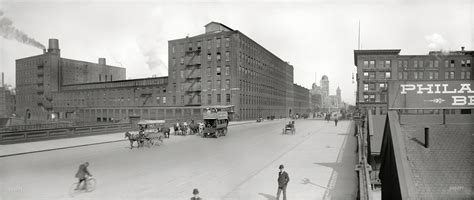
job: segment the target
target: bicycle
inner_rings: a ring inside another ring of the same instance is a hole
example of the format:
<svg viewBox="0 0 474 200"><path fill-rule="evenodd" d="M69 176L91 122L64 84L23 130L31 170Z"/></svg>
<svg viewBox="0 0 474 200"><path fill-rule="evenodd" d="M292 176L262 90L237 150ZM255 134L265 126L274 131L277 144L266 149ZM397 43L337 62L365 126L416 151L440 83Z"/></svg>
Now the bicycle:
<svg viewBox="0 0 474 200"><path fill-rule="evenodd" d="M77 182L73 183L69 189L69 193L71 197L72 197L80 193L89 192L91 192L95 190L97 182L96 179L89 176L88 176L81 187L79 188L81 189L76 189L79 183L80 182ZM86 186L86 188L83 187Z"/></svg>

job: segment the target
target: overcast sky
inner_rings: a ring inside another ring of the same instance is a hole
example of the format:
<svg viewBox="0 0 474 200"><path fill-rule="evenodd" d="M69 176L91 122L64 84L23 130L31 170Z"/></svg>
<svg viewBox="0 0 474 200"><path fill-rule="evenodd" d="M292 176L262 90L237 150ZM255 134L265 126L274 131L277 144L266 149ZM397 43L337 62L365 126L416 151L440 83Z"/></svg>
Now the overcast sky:
<svg viewBox="0 0 474 200"><path fill-rule="evenodd" d="M462 45L469 50L473 50L474 20L474 0L442 1L391 0L374 3L370 1L272 1L268 0L252 1L125 1L113 2L104 0L100 1L72 0L26 1L0 0L0 22L5 32L5 18L10 19L10 27L14 27L46 46L50 37L59 39L62 57L93 62L97 62L98 57L105 57L108 64L127 68L127 78L144 78L152 75L167 76L167 41L203 33L205 24L211 21L221 22L234 29L239 30L282 59L290 62L294 67L294 82L309 89L317 77L317 85L322 75L328 75L330 83L330 94L334 94L337 86L341 87L343 101L354 103L356 86L352 82L352 74L356 71L353 62L353 50L357 49L358 21L361 20L361 49L397 48L402 49L401 54L427 54L429 50L459 50ZM41 54L42 50L31 45L23 44L2 33L0 40L0 71L5 72L5 83L15 85L15 59Z"/></svg>

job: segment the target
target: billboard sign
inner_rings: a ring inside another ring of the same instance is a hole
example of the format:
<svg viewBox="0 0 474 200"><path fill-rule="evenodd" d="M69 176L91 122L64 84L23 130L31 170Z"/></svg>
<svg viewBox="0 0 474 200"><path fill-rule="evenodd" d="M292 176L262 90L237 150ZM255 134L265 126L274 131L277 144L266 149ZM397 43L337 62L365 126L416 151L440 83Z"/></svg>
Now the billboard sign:
<svg viewBox="0 0 474 200"><path fill-rule="evenodd" d="M474 80L432 81L398 81L389 81L389 93L388 97L389 101L388 109L474 109Z"/></svg>

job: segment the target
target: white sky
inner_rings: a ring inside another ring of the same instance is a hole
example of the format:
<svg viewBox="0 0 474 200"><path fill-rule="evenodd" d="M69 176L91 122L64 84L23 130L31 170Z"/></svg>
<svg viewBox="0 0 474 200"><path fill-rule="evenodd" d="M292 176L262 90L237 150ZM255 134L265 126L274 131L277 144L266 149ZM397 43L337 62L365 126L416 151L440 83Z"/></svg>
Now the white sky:
<svg viewBox="0 0 474 200"><path fill-rule="evenodd" d="M429 50L459 50L462 45L468 50L473 50L474 26L474 0L443 1L439 0L424 1L406 0L370 1L304 1L271 1L267 0L253 1L211 1L132 1L124 0L116 2L109 1L73 0L26 1L0 0L0 10L4 11L4 16L12 20L15 27L47 46L48 38L58 38L62 57L93 62L97 62L98 57L105 57L110 65L127 67L127 77L132 78L150 77L154 74L161 76L167 75L167 41L203 33L205 24L211 21L217 21L242 32L282 59L290 62L294 67L294 79L296 83L309 89L314 81L317 72L318 85L322 75L328 75L330 82L330 93L334 95L337 85L341 87L343 101L355 103L355 86L352 82L352 73L356 71L353 62L353 50L357 48L358 21L361 20L361 37L362 49L391 48L403 49L401 54L427 54ZM5 83L15 85L15 59L41 54L41 50L18 42L0 37L0 71L5 72ZM158 64L163 61L164 65L149 68L148 61Z"/></svg>

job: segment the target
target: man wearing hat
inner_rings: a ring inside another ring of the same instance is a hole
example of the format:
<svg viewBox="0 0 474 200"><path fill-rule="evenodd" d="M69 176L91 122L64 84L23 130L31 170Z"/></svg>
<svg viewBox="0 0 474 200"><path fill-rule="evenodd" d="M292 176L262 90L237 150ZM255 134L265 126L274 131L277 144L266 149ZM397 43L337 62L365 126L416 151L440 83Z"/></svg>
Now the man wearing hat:
<svg viewBox="0 0 474 200"><path fill-rule="evenodd" d="M280 194L283 190L283 200L286 200L286 188L289 181L290 180L289 177L288 173L285 171L284 170L284 166L282 165L279 166L280 171L278 177L278 189L276 199L279 200Z"/></svg>
<svg viewBox="0 0 474 200"><path fill-rule="evenodd" d="M193 197L189 198L192 200L202 200L199 196L199 192L197 188L194 188L193 191Z"/></svg>

